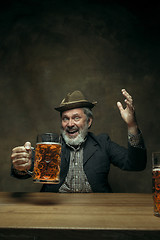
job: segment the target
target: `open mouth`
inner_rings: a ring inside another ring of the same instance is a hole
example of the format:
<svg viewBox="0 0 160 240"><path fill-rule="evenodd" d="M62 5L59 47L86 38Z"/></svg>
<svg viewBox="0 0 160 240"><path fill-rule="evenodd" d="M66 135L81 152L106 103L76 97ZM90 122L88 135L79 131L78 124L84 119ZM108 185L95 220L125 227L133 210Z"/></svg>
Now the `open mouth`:
<svg viewBox="0 0 160 240"><path fill-rule="evenodd" d="M73 137L78 135L79 132L78 129L67 129L66 132L69 136Z"/></svg>

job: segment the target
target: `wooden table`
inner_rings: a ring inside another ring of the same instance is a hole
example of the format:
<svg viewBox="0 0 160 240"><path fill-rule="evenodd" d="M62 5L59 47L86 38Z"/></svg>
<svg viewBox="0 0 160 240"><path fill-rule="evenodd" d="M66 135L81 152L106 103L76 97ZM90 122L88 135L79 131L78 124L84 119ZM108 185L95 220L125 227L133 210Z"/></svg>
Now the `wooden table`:
<svg viewBox="0 0 160 240"><path fill-rule="evenodd" d="M98 239L96 240L104 239L133 240L142 239L160 239L160 218L153 215L153 202L151 194L121 194L117 193L113 194L101 193L72 194L52 193L0 193L0 240L4 239L5 240L27 240L41 240L62 239L67 240L84 239Z"/></svg>

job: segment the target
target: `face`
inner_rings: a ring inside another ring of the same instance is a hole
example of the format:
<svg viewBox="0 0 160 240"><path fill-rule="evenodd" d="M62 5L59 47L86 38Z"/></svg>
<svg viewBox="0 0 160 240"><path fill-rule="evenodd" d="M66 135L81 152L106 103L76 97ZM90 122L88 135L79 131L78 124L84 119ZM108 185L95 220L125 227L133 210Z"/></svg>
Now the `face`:
<svg viewBox="0 0 160 240"><path fill-rule="evenodd" d="M92 118L91 120L90 118L88 122L85 114L84 113L83 109L79 108L75 109L68 110L62 113L62 134L67 144L68 143L71 145L75 145L79 144L84 141L84 139L86 136L89 128L92 122Z"/></svg>

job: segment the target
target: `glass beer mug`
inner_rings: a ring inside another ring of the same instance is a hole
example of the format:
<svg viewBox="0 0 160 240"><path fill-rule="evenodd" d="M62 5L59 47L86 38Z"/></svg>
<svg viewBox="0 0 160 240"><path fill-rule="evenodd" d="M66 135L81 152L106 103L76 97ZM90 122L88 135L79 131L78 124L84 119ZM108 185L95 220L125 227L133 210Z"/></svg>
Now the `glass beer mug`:
<svg viewBox="0 0 160 240"><path fill-rule="evenodd" d="M44 133L46 134L41 134L37 136L37 141L35 150L34 169L33 173L31 172L33 179L34 182L37 183L58 184L60 181L60 176L59 178L60 173L61 153L61 145L60 140L57 136L56 134L50 133Z"/></svg>
<svg viewBox="0 0 160 240"><path fill-rule="evenodd" d="M152 190L154 205L154 215L160 217L160 152L153 152L152 155Z"/></svg>

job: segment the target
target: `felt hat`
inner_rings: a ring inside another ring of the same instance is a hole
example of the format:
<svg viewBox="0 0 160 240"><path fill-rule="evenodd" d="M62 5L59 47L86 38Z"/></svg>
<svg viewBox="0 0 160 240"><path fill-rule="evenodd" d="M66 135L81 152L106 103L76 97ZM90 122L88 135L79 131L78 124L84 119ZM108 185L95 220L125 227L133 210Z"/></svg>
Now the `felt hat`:
<svg viewBox="0 0 160 240"><path fill-rule="evenodd" d="M72 109L76 108L80 108L85 107L90 108L90 109L94 107L97 102L91 102L86 99L85 98L81 91L75 90L77 91L71 92L73 93L68 93L66 97L64 98L60 104L60 106L55 108L55 110L59 111L60 112L61 112Z"/></svg>

